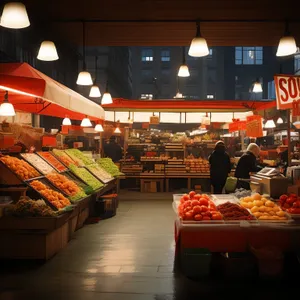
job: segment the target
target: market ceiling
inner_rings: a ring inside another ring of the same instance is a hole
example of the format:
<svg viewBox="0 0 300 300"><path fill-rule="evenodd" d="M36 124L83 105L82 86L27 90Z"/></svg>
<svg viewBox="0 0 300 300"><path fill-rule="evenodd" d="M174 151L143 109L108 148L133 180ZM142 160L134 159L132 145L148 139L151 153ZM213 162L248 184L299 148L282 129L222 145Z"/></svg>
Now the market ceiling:
<svg viewBox="0 0 300 300"><path fill-rule="evenodd" d="M206 0L202 1L188 0L117 0L103 1L93 0L77 1L65 0L53 1L27 0L23 1L27 8L28 13L33 23L46 22L47 26L62 38L78 45L82 44L82 20L86 21L86 44L92 46L176 46L189 45L191 40L195 35L195 20L201 20L201 33L207 39L209 46L275 46L284 32L285 20L290 21L290 31L299 42L300 38L300 21L297 1L293 0L280 1L268 0Z"/></svg>

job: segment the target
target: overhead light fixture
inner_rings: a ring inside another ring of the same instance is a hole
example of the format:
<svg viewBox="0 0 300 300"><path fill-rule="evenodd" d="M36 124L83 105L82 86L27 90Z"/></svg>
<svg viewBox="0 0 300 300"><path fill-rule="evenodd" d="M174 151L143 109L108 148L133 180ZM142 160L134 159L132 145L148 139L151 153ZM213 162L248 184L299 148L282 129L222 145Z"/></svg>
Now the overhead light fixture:
<svg viewBox="0 0 300 300"><path fill-rule="evenodd" d="M108 82L107 80L106 86L106 90L102 97L101 104L103 105L108 104L112 104L113 102L111 95L108 91Z"/></svg>
<svg viewBox="0 0 300 300"><path fill-rule="evenodd" d="M133 124L133 120L130 116L130 112L129 111L128 122L129 124Z"/></svg>
<svg viewBox="0 0 300 300"><path fill-rule="evenodd" d="M262 85L259 79L257 78L253 86L253 90L251 90L255 93L259 93L263 92Z"/></svg>
<svg viewBox="0 0 300 300"><path fill-rule="evenodd" d="M92 79L91 74L87 71L85 57L86 59L85 50L86 50L85 43L85 22L83 22L83 72L82 70L79 74L76 82L78 85L87 86L93 85L93 83Z"/></svg>
<svg viewBox="0 0 300 300"><path fill-rule="evenodd" d="M0 116L15 116L16 114L14 108L14 107L10 102L9 104L8 97L8 93L6 90L4 97L4 99L0 106Z"/></svg>
<svg viewBox="0 0 300 300"><path fill-rule="evenodd" d="M101 124L97 124L94 129L96 132L103 132L104 130Z"/></svg>
<svg viewBox="0 0 300 300"><path fill-rule="evenodd" d="M269 129L276 128L276 125L274 121L272 120L268 120L264 126L264 128Z"/></svg>
<svg viewBox="0 0 300 300"><path fill-rule="evenodd" d="M68 126L72 125L71 121L67 115L63 120L62 123L62 125L67 126Z"/></svg>
<svg viewBox="0 0 300 300"><path fill-rule="evenodd" d="M190 75L188 67L186 63L185 52L185 47L182 47L182 64L179 69L178 74L179 77L189 77Z"/></svg>
<svg viewBox="0 0 300 300"><path fill-rule="evenodd" d="M183 98L183 94L179 92L179 89L174 97L174 98L178 99L177 98L181 99L179 98Z"/></svg>
<svg viewBox="0 0 300 300"><path fill-rule="evenodd" d="M116 127L114 131L115 134L120 134L121 132L119 127Z"/></svg>
<svg viewBox="0 0 300 300"><path fill-rule="evenodd" d="M95 78L89 94L89 97L94 98L99 98L101 97L101 93L99 88L96 84L97 80L97 62L98 58L96 55L95 60Z"/></svg>
<svg viewBox="0 0 300 300"><path fill-rule="evenodd" d="M54 42L50 41L43 41L41 44L38 54L37 59L41 60L42 61L54 61L59 59L57 52L56 46L55 46Z"/></svg>
<svg viewBox="0 0 300 300"><path fill-rule="evenodd" d="M296 39L292 36L291 35L289 29L289 24L290 23L286 22L285 27L285 31L284 36L280 39L276 54L276 56L280 57L284 56L288 56L296 53L297 52L297 48L295 40Z"/></svg>
<svg viewBox="0 0 300 300"><path fill-rule="evenodd" d="M24 4L20 2L10 2L6 4L5 3L3 10L2 15L0 18L0 26L13 29L21 29L30 26L30 22L27 13L26 8Z"/></svg>
<svg viewBox="0 0 300 300"><path fill-rule="evenodd" d="M283 124L284 122L282 118L280 116L277 120L277 124Z"/></svg>
<svg viewBox="0 0 300 300"><path fill-rule="evenodd" d="M300 121L297 121L292 124L297 128L295 129L300 129Z"/></svg>
<svg viewBox="0 0 300 300"><path fill-rule="evenodd" d="M83 119L81 122L81 125L79 126L84 127L92 127L92 124L89 118L87 116L84 118Z"/></svg>
<svg viewBox="0 0 300 300"><path fill-rule="evenodd" d="M193 57L203 57L209 55L209 51L206 40L201 36L200 27L200 22L197 22L196 25L196 36L192 41L189 49L188 54L189 55Z"/></svg>

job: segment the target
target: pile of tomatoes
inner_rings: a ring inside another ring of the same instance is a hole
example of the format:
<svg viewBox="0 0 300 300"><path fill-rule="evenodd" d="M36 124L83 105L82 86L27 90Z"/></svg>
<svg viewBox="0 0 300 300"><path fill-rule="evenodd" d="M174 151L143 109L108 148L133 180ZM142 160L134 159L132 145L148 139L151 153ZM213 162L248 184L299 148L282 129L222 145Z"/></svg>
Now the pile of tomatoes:
<svg viewBox="0 0 300 300"><path fill-rule="evenodd" d="M300 197L299 197L295 194L292 194L288 195L281 195L279 201L281 208L287 212L291 214L300 214Z"/></svg>
<svg viewBox="0 0 300 300"><path fill-rule="evenodd" d="M184 220L198 221L213 220L223 220L221 213L217 211L216 205L214 204L206 194L196 194L193 190L188 194L186 194L181 197L180 202L178 209L179 216Z"/></svg>

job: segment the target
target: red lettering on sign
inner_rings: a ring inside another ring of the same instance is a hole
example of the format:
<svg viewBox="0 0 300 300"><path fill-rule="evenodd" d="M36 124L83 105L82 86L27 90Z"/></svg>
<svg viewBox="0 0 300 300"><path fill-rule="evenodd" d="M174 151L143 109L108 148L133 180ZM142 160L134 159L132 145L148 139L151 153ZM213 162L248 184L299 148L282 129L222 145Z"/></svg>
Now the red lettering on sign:
<svg viewBox="0 0 300 300"><path fill-rule="evenodd" d="M285 96L281 95L280 97L283 102L286 102L288 99L288 92L285 87L284 85L288 82L287 81L285 78L280 78L279 81L279 88L284 92Z"/></svg>
<svg viewBox="0 0 300 300"><path fill-rule="evenodd" d="M294 77L290 77L288 80L288 88L291 98L296 98L298 94L297 85L297 83Z"/></svg>
<svg viewBox="0 0 300 300"><path fill-rule="evenodd" d="M297 78L297 82L299 94L299 98L300 96L300 79L298 76Z"/></svg>

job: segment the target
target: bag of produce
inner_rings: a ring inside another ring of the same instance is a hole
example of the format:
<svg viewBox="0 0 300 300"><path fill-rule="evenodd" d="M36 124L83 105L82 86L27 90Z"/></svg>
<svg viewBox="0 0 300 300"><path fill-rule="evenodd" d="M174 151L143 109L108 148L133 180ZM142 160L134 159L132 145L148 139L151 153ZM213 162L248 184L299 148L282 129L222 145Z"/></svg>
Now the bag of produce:
<svg viewBox="0 0 300 300"><path fill-rule="evenodd" d="M237 178L235 177L227 177L227 179L225 185L225 191L228 193L233 193L235 191L237 183Z"/></svg>

